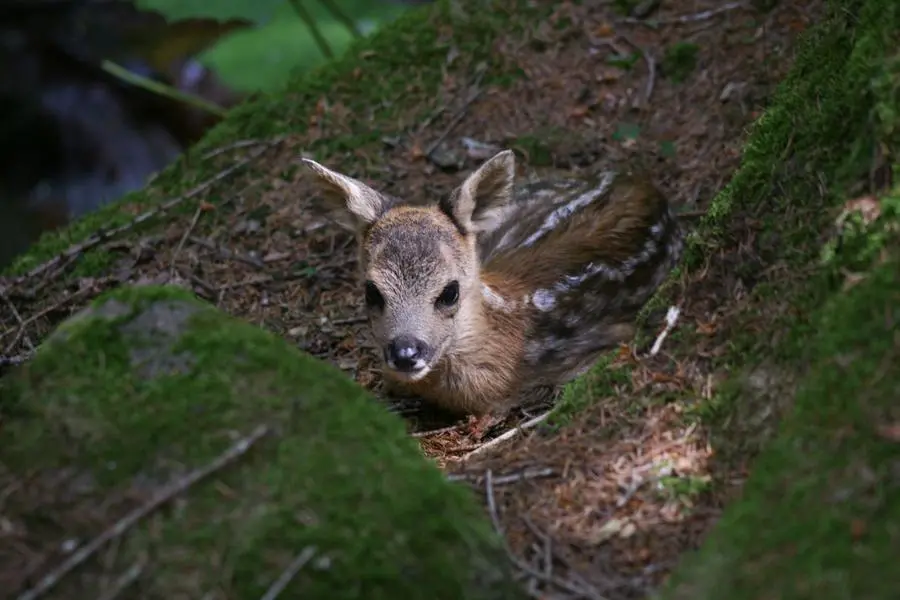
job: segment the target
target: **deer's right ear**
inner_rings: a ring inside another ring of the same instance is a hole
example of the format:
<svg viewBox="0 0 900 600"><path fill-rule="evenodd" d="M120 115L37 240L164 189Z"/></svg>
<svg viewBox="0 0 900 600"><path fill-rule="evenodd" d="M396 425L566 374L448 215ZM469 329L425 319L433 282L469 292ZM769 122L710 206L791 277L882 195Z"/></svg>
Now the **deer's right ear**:
<svg viewBox="0 0 900 600"><path fill-rule="evenodd" d="M359 226L365 226L371 224L383 215L391 207L391 200L360 181L332 170L310 159L302 158L303 163L315 174L326 200L351 213Z"/></svg>

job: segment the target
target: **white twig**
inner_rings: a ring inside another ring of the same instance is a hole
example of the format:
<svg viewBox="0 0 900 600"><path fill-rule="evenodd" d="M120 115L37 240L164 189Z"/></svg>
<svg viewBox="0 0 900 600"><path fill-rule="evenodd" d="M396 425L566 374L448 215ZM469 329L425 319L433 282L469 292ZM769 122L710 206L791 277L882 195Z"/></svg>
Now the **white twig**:
<svg viewBox="0 0 900 600"><path fill-rule="evenodd" d="M136 582L137 579L142 575L147 563L146 558L141 558L130 567L115 580L112 585L98 600L113 600L127 588Z"/></svg>
<svg viewBox="0 0 900 600"><path fill-rule="evenodd" d="M732 10L744 7L747 2L732 2L716 8L696 13L682 15L670 18L649 19L645 19L633 17L627 17L619 20L624 23L641 24L652 27L664 24L686 24L706 20Z"/></svg>
<svg viewBox="0 0 900 600"><path fill-rule="evenodd" d="M299 553L295 558L284 570L268 589L260 600L274 600L281 594L291 581L308 562L312 559L316 552L315 546L309 546Z"/></svg>
<svg viewBox="0 0 900 600"><path fill-rule="evenodd" d="M555 475L554 469L550 468L542 468L538 469L526 469L520 472L497 476L493 480L493 485L502 485L531 479L547 477ZM481 478L481 474L476 474L463 473L459 474L449 474L446 479L451 482L466 481L474 483L478 482Z"/></svg>
<svg viewBox="0 0 900 600"><path fill-rule="evenodd" d="M514 437L519 433L527 429L532 428L546 420L552 411L548 411L522 424L517 427L506 432L473 450L463 456L461 460L465 461L472 457L500 444Z"/></svg>
<svg viewBox="0 0 900 600"><path fill-rule="evenodd" d="M664 341L670 332L673 330L677 323L680 313L679 307L671 306L668 310L666 316L666 325L662 332L660 332L647 356L654 356L658 354Z"/></svg>
<svg viewBox="0 0 900 600"><path fill-rule="evenodd" d="M410 437L419 438L424 438L439 435L457 430L459 426L455 425L437 429L412 433Z"/></svg>
<svg viewBox="0 0 900 600"><path fill-rule="evenodd" d="M240 440L206 466L197 469L180 478L173 481L160 490L145 504L132 511L105 531L75 552L59 566L41 579L36 586L20 595L17 600L34 600L58 584L64 576L91 557L102 546L120 536L146 516L200 480L221 469L247 452L254 443L269 432L268 426L260 425L250 435Z"/></svg>
<svg viewBox="0 0 900 600"><path fill-rule="evenodd" d="M718 15L744 6L746 2L732 2L716 8L696 13L684 15L670 19L660 19L656 21L659 23L690 23L709 19Z"/></svg>

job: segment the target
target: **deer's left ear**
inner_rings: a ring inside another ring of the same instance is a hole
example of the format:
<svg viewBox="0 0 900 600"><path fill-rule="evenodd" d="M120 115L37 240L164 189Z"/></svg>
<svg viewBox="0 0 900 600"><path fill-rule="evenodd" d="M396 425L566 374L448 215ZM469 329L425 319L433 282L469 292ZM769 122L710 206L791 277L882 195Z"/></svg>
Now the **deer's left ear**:
<svg viewBox="0 0 900 600"><path fill-rule="evenodd" d="M468 233L482 233L491 231L502 223L504 215L512 199L515 170L515 154L510 150L505 150L492 157L466 179L441 205L441 209L455 221L460 228Z"/></svg>
<svg viewBox="0 0 900 600"><path fill-rule="evenodd" d="M303 162L315 175L326 199L336 208L345 210L352 214L355 219L358 228L362 228L372 223L382 216L391 206L392 202L390 198L378 192L360 181L330 169L312 160L304 158Z"/></svg>

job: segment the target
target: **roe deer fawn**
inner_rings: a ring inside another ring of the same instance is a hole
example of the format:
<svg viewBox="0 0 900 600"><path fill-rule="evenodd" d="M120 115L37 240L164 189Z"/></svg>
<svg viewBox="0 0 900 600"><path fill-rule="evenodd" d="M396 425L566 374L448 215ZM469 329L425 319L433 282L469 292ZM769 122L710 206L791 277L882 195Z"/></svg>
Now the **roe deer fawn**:
<svg viewBox="0 0 900 600"><path fill-rule="evenodd" d="M387 389L413 395L452 411L487 416L505 411L530 394L557 387L589 368L600 354L633 336L632 320L679 260L684 238L664 196L645 178L627 173L606 172L587 178L530 183L514 191L515 155L508 149L486 161L446 198L425 207L411 206L309 159L303 160L316 176L325 195L351 214L358 237L365 298L371 332L382 353Z"/></svg>

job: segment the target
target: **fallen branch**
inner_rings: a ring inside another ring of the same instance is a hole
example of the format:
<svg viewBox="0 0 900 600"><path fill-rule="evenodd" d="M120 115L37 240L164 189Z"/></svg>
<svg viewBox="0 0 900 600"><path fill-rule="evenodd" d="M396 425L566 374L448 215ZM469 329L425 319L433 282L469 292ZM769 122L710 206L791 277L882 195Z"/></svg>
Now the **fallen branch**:
<svg viewBox="0 0 900 600"><path fill-rule="evenodd" d="M275 600L284 590L288 586L290 582L299 572L313 557L316 551L315 547L309 546L299 553L272 584L261 598L261 600Z"/></svg>
<svg viewBox="0 0 900 600"><path fill-rule="evenodd" d="M12 280L12 285L18 285L29 279L39 276L63 262L79 255L153 218L163 214L179 204L200 194L254 160L279 142L273 143L250 153L247 157L218 173L214 176L182 195L166 201L154 208L139 215L126 224L107 230L101 230L95 233L87 239L71 246L55 257L34 268L27 273Z"/></svg>
<svg viewBox="0 0 900 600"><path fill-rule="evenodd" d="M489 449L494 447L514 437L527 429L532 428L547 419L552 411L548 411L506 432L473 450L462 457L463 462L474 456L482 453Z"/></svg>
<svg viewBox="0 0 900 600"><path fill-rule="evenodd" d="M117 578L112 585L98 600L115 600L123 591L136 582L138 578L142 575L147 563L146 558L142 558L136 562Z"/></svg>
<svg viewBox="0 0 900 600"><path fill-rule="evenodd" d="M164 504L202 479L223 468L243 455L260 439L269 432L268 426L260 425L248 436L241 439L207 465L197 469L180 478L173 481L160 490L145 504L132 511L98 536L77 550L59 566L41 579L36 586L20 595L17 600L34 600L56 586L64 576L94 555L102 546L119 537L141 520Z"/></svg>
<svg viewBox="0 0 900 600"><path fill-rule="evenodd" d="M455 425L432 430L411 433L411 437L416 438L421 438L430 437L438 435L445 433L453 432L458 430L458 426Z"/></svg>
<svg viewBox="0 0 900 600"><path fill-rule="evenodd" d="M539 469L525 469L521 472L502 475L493 478L494 485L501 485L513 483L526 480L552 476L556 474L554 469L548 467ZM476 484L480 483L485 475L478 473L462 473L460 474L451 474L447 476L448 481L455 482L460 481L464 481Z"/></svg>

